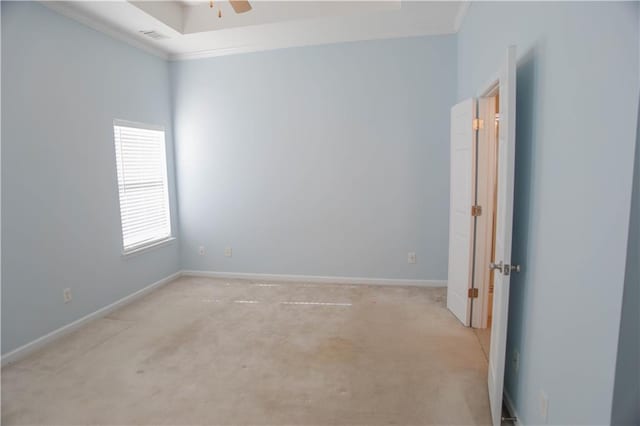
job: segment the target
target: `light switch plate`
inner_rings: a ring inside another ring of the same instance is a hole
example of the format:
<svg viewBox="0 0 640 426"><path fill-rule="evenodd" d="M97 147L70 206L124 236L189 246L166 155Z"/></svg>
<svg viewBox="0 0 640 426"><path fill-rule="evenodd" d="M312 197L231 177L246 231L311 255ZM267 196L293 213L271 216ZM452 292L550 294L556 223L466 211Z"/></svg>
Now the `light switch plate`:
<svg viewBox="0 0 640 426"><path fill-rule="evenodd" d="M548 424L548 403L549 403L547 394L543 391L540 391L540 416L543 424Z"/></svg>

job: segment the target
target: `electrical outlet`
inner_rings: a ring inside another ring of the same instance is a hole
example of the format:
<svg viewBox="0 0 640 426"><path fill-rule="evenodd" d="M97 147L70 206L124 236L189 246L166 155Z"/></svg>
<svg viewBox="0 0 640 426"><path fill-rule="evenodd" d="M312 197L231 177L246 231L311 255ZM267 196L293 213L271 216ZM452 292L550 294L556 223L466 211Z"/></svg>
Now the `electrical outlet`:
<svg viewBox="0 0 640 426"><path fill-rule="evenodd" d="M72 293L70 288L65 288L63 291L63 295L64 303L69 303L72 299Z"/></svg>
<svg viewBox="0 0 640 426"><path fill-rule="evenodd" d="M225 258L226 257L232 257L232 248L230 247L226 247L224 251Z"/></svg>
<svg viewBox="0 0 640 426"><path fill-rule="evenodd" d="M205 252L205 248L204 246L200 246L198 252L200 256L204 256L206 251Z"/></svg>
<svg viewBox="0 0 640 426"><path fill-rule="evenodd" d="M519 372L520 355L518 350L516 348L513 353L513 368L515 373Z"/></svg>
<svg viewBox="0 0 640 426"><path fill-rule="evenodd" d="M408 263L411 264L415 264L416 262L416 256L415 252L409 252L408 255Z"/></svg>
<svg viewBox="0 0 640 426"><path fill-rule="evenodd" d="M549 403L547 394L543 391L541 389L540 394L540 405L539 407L541 420L543 424L547 424L548 422L548 403Z"/></svg>

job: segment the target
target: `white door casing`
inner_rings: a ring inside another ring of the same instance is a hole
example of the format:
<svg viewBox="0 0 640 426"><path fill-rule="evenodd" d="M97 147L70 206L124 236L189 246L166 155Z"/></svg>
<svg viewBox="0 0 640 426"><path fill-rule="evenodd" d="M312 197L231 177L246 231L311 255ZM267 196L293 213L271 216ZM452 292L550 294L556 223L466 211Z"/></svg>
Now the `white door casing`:
<svg viewBox="0 0 640 426"><path fill-rule="evenodd" d="M471 328L487 328L492 306L489 302L490 296L490 282L493 278L491 273L485 266L492 261L494 238L495 192L497 161L496 154L497 144L496 140L497 132L495 118L497 103L497 97L493 95L478 98L477 109L477 114L481 124L478 128L476 150L476 205L481 206L481 214L476 217L475 230L475 254L474 261L476 266L473 270L474 276L473 284L478 290L478 297L472 300Z"/></svg>
<svg viewBox="0 0 640 426"><path fill-rule="evenodd" d="M474 154L475 132L473 128L473 120L476 116L476 103L474 99L466 99L451 108L451 124L450 193L449 250L447 304L448 309L466 326L470 326L470 300L468 296L468 291L471 286L472 257L473 253L474 222L471 213L471 208L474 203L474 189L475 173Z"/></svg>
<svg viewBox="0 0 640 426"><path fill-rule="evenodd" d="M510 46L507 51L506 61L501 68L498 81L500 98L499 107L498 173L497 184L496 250L495 254L496 264L511 265L512 228L513 214L514 180L515 158L516 84L516 46ZM510 271L505 272L505 267L502 272L497 269L494 274L494 291L490 349L488 371L488 388L493 425L500 425L501 419L506 350Z"/></svg>

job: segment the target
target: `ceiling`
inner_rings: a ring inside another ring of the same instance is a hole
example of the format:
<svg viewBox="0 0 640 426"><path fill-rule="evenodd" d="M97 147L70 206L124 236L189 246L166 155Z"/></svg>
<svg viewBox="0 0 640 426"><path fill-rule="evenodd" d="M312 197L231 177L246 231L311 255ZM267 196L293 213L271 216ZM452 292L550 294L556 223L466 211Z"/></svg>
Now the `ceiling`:
<svg viewBox="0 0 640 426"><path fill-rule="evenodd" d="M374 39L456 33L469 3L465 1L435 2L390 0L378 1L277 1L251 0L252 10L242 14L236 14L227 0L215 0L213 9L207 1L182 0L168 1L64 1L44 2L47 6L83 23L167 59L177 60L309 45ZM218 10L223 16L218 19Z"/></svg>

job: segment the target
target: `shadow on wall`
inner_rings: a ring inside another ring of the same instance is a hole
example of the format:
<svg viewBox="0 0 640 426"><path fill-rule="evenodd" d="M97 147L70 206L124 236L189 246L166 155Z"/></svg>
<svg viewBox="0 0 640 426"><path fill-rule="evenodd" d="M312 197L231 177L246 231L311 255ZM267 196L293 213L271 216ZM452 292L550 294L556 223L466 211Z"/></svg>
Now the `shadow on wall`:
<svg viewBox="0 0 640 426"><path fill-rule="evenodd" d="M526 332L527 316L524 302L527 298L528 289L531 277L527 267L529 263L529 249L533 238L529 234L531 223L535 218L531 216L535 179L532 161L536 156L534 152L538 135L536 130L542 127L539 122L540 118L536 115L536 104L540 102L541 86L539 68L544 45L539 43L521 58L517 65L516 110L516 146L514 196L512 263L524 265L522 273L512 275L510 285L509 315L505 375L505 391L513 401L517 398L518 390L516 386L518 382L513 360L515 350L520 348ZM520 353L520 364L527 354Z"/></svg>
<svg viewBox="0 0 640 426"><path fill-rule="evenodd" d="M638 369L638 361L640 357L640 331L637 326L640 322L640 265L637 261L640 257L640 103L639 101L638 119L636 137L634 172L626 265L618 348L611 423L615 425L640 425L640 369Z"/></svg>

